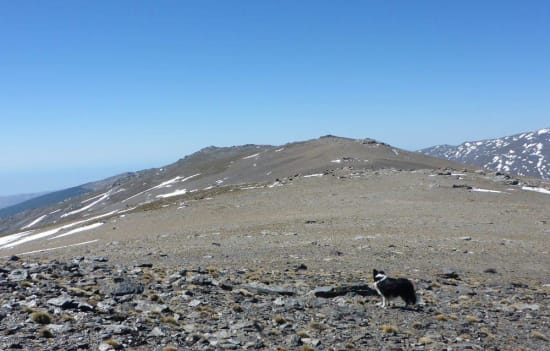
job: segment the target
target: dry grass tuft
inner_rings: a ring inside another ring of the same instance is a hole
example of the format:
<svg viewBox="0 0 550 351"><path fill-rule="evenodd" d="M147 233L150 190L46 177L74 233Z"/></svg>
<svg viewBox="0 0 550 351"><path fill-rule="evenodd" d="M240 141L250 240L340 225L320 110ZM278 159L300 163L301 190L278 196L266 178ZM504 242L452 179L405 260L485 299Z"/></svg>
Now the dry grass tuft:
<svg viewBox="0 0 550 351"><path fill-rule="evenodd" d="M123 347L121 343L118 341L114 339L109 339L105 341L106 344L110 346L114 349L117 350L122 348Z"/></svg>
<svg viewBox="0 0 550 351"><path fill-rule="evenodd" d="M493 340L497 337L487 328L481 328L479 331L480 335L483 337L485 337L491 340Z"/></svg>
<svg viewBox="0 0 550 351"><path fill-rule="evenodd" d="M38 335L39 337L44 338L50 339L55 337L54 336L53 334L49 329L45 328L43 328L39 330Z"/></svg>
<svg viewBox="0 0 550 351"><path fill-rule="evenodd" d="M279 314L274 316L273 321L277 324L283 324L287 322L286 319L281 315Z"/></svg>
<svg viewBox="0 0 550 351"><path fill-rule="evenodd" d="M32 313L30 317L32 321L41 324L50 324L51 322L51 316L46 312L39 311L37 312Z"/></svg>
<svg viewBox="0 0 550 351"><path fill-rule="evenodd" d="M154 294L154 293L149 296L149 298L150 300L157 303L163 303L163 302L161 298L158 294Z"/></svg>
<svg viewBox="0 0 550 351"><path fill-rule="evenodd" d="M345 348L350 350L355 349L355 345L351 342L346 342L344 345Z"/></svg>
<svg viewBox="0 0 550 351"><path fill-rule="evenodd" d="M308 345L303 345L302 347L302 351L314 351L314 348L312 346Z"/></svg>
<svg viewBox="0 0 550 351"><path fill-rule="evenodd" d="M424 337L419 338L418 343L423 345L427 345L433 343L433 340L429 337L428 336L424 336Z"/></svg>
<svg viewBox="0 0 550 351"><path fill-rule="evenodd" d="M175 346L171 345L169 345L165 346L162 350L163 351L177 351L177 348Z"/></svg>
<svg viewBox="0 0 550 351"><path fill-rule="evenodd" d="M481 320L478 318L474 316L468 315L466 317L466 321L469 323L479 323Z"/></svg>
<svg viewBox="0 0 550 351"><path fill-rule="evenodd" d="M545 335L537 331L533 331L531 334L531 337L537 339L545 341L549 341L549 338Z"/></svg>
<svg viewBox="0 0 550 351"><path fill-rule="evenodd" d="M21 281L20 284L21 287L31 287L34 285L29 281Z"/></svg>
<svg viewBox="0 0 550 351"><path fill-rule="evenodd" d="M391 325L382 325L380 328L381 331L385 333L397 333L398 331L398 330L397 326Z"/></svg>
<svg viewBox="0 0 550 351"><path fill-rule="evenodd" d="M309 327L314 330L321 331L325 330L327 328L326 325L318 322L314 322L314 321L309 324Z"/></svg>
<svg viewBox="0 0 550 351"><path fill-rule="evenodd" d="M435 316L435 319L439 321L448 321L448 316L447 316L444 314L439 314Z"/></svg>
<svg viewBox="0 0 550 351"><path fill-rule="evenodd" d="M163 317L162 320L163 323L169 324L177 327L178 325L179 327L179 322L173 317Z"/></svg>

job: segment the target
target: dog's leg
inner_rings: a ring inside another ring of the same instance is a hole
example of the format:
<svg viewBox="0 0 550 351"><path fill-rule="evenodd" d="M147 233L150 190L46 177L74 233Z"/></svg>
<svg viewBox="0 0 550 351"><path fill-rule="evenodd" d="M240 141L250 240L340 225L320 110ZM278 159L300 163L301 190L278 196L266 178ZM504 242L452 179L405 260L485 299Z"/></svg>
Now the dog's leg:
<svg viewBox="0 0 550 351"><path fill-rule="evenodd" d="M383 295L382 297L383 299L382 304L382 308L385 308L386 307L386 303L387 303L386 299Z"/></svg>

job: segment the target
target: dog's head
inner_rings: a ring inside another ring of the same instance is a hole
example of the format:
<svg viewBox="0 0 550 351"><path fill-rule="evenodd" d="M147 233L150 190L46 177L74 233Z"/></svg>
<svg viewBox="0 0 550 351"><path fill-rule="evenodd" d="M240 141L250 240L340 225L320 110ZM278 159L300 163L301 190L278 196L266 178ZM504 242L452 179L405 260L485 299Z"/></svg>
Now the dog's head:
<svg viewBox="0 0 550 351"><path fill-rule="evenodd" d="M375 269L373 269L373 279L376 283L377 282L387 277L384 271L379 271Z"/></svg>

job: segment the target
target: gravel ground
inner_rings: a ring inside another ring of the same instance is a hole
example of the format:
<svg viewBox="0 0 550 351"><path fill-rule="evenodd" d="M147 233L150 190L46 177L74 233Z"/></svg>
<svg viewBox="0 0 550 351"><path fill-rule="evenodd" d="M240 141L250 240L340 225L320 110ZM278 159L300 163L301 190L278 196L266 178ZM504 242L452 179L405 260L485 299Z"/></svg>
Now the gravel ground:
<svg viewBox="0 0 550 351"><path fill-rule="evenodd" d="M68 343L90 349L169 350L170 345L178 350L259 349L304 350L408 350L550 350L549 306L550 195L525 190L501 176L469 172L403 171L396 170L366 171L344 168L319 177L283 179L274 187L262 185L220 188L215 192L182 197L106 219L102 227L53 240L33 241L1 252L6 262L2 278L0 347L29 349L60 350ZM311 292L320 287L339 287L372 284L372 268L383 269L391 276L408 277L415 283L422 303L414 309L396 307L383 309L376 305L381 299L371 294L350 293L330 298L317 297ZM41 327L28 316L39 310L52 315L52 337L45 337ZM77 306L65 309L47 301L66 295L93 307L87 312ZM143 287L143 291L118 296L114 293L122 278ZM88 244L29 254L24 253L92 241ZM29 276L22 280L14 271L26 271ZM111 330L104 325L117 325L127 331ZM167 309L156 310L150 304L167 305ZM7 261L11 255L18 255L19 261ZM71 276L71 266L82 275ZM87 290L77 295L71 288Z"/></svg>

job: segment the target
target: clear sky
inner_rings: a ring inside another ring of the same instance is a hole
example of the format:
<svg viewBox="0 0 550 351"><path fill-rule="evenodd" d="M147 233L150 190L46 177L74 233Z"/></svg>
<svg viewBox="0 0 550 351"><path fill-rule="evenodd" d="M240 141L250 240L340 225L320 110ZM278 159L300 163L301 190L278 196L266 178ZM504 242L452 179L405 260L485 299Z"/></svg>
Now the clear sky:
<svg viewBox="0 0 550 351"><path fill-rule="evenodd" d="M396 1L251 0L141 1L55 1L0 0L0 195L60 189L124 172L163 166L209 145L226 146L250 143L277 145L331 134L356 138L370 137L410 151L430 146L498 137L550 126L550 1Z"/></svg>

